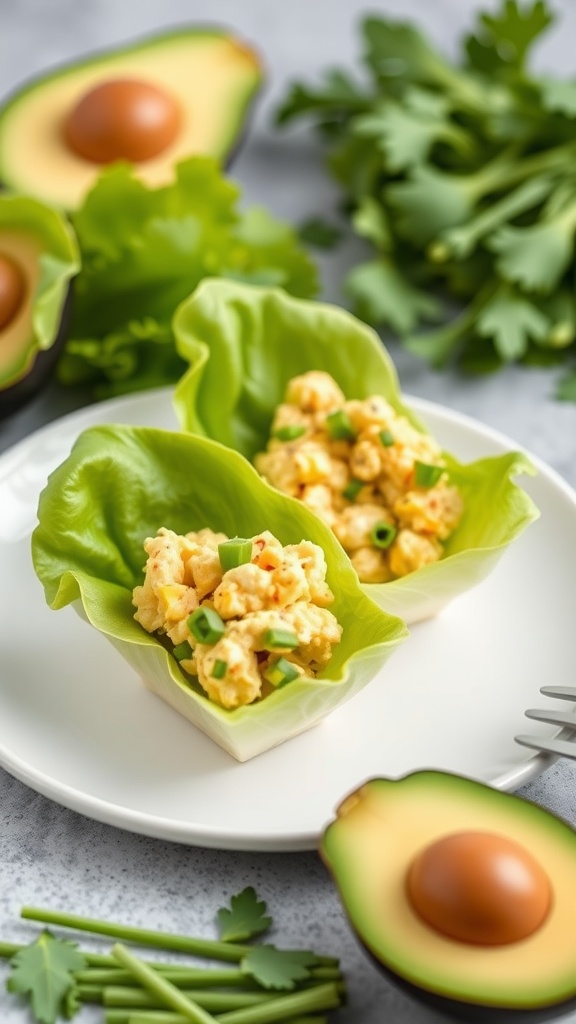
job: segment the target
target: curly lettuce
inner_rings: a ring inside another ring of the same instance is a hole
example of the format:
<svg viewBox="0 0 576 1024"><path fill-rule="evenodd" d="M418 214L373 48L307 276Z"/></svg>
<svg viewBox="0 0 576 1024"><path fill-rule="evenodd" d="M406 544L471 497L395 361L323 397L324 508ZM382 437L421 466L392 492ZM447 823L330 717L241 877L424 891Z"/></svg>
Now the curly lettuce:
<svg viewBox="0 0 576 1024"><path fill-rule="evenodd" d="M116 164L103 172L79 209L71 216L82 259L70 329L58 370L62 383L89 385L98 397L169 384L180 378L185 366L175 349L170 319L179 303L208 275L282 287L300 297L313 297L319 288L316 268L289 225L278 220L260 206L239 210L240 190L210 157L194 157L177 164L173 183L159 188L147 187L127 164Z"/></svg>
<svg viewBox="0 0 576 1024"><path fill-rule="evenodd" d="M262 287L245 288L233 282L206 280L177 310L173 323L177 349L190 366L175 388L174 405L182 429L220 441L250 459L266 446L275 409L282 400L288 379L309 370L324 370L331 374L348 398L365 398L376 393L384 396L397 412L407 416L421 431L427 429L403 401L395 368L377 333L347 312L329 304L294 299L278 289ZM513 480L519 473L534 474L534 466L522 452L511 452L465 464L445 452L450 479L458 486L466 503L463 519L446 544L444 558L401 578L381 584L363 584L363 590L385 610L411 623L434 615L453 599L485 578L509 546L539 514L530 496Z"/></svg>
<svg viewBox="0 0 576 1024"><path fill-rule="evenodd" d="M241 455L209 439L153 428L112 425L89 428L80 435L66 461L52 473L39 501L38 524L32 539L33 563L51 609L71 604L111 641L152 690L233 756L242 762L308 729L368 684L408 633L403 622L385 613L363 593L345 554L329 530L300 503L269 487ZM209 701L192 677L186 675L160 638L149 634L134 620L133 587L143 581L144 539L155 534L162 525L182 534L208 526L231 536L250 536L269 528L284 545L308 539L324 548L328 567L327 580L336 597L331 609L344 629L330 662L317 678L300 678L255 704L228 711Z"/></svg>

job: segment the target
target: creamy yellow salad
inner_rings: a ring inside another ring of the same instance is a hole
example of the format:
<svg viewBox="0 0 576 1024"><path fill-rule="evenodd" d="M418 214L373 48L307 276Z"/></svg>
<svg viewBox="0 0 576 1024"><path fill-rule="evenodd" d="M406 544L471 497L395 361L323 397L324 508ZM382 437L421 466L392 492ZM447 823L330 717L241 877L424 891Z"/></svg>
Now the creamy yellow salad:
<svg viewBox="0 0 576 1024"><path fill-rule="evenodd" d="M372 396L362 400L347 400L335 380L325 371L311 371L290 379L283 402L276 410L266 451L257 454L254 461L258 472L272 485L302 501L329 525L351 559L362 583L381 583L406 575L442 558L443 545L460 521L464 505L458 489L449 482L439 444L430 436L419 431L381 396Z"/></svg>
<svg viewBox="0 0 576 1024"><path fill-rule="evenodd" d="M315 676L330 660L333 646L340 641L342 628L327 606L335 599L326 581L326 561L321 547L303 539L299 544L284 545L267 530L251 538L229 538L208 528L182 535L163 527L143 544L147 557L143 584L134 589L135 618L148 632L166 636L181 667L197 679L210 700L229 710L256 701L301 676Z"/></svg>

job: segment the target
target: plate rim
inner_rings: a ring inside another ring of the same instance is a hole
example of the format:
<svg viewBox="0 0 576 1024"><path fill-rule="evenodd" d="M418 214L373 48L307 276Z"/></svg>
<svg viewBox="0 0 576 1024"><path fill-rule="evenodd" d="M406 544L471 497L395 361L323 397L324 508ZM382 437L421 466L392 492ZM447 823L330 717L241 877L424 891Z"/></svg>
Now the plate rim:
<svg viewBox="0 0 576 1024"><path fill-rule="evenodd" d="M261 830L248 833L211 825L200 826L137 810L102 798L72 786L34 767L7 749L5 742L0 741L0 765L7 773L43 796L68 809L104 824L114 826L139 835L181 843L187 845L218 849L271 852L305 851L316 848L322 829L334 813L335 808L327 808L325 821L318 831L276 832ZM34 448L39 439L70 428L70 445L83 428L83 421L111 422L115 409L130 410L151 401L171 405L173 389L168 386L120 396L81 406L39 427L0 453L0 486L17 469L22 455ZM452 424L468 429L503 447L523 452L542 476L571 502L576 514L576 492L564 477L538 456L503 432L472 416L426 398L403 392L403 400L419 413L440 416ZM555 756L535 751L512 768L488 781L488 785L503 791L515 790L528 783L557 760ZM349 791L367 781L361 778Z"/></svg>

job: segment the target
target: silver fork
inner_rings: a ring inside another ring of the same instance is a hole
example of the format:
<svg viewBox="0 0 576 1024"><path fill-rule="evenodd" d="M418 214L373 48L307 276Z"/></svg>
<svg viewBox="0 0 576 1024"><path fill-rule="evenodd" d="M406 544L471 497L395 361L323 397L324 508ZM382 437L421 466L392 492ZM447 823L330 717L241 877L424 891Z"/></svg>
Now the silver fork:
<svg viewBox="0 0 576 1024"><path fill-rule="evenodd" d="M515 737L516 742L530 748L559 756L576 759L576 707L570 711L558 711L551 709L527 709L525 715L530 719L545 723L564 727L560 734L550 738L531 735L519 735ZM556 686L544 686L539 690L543 695L576 702L576 687Z"/></svg>

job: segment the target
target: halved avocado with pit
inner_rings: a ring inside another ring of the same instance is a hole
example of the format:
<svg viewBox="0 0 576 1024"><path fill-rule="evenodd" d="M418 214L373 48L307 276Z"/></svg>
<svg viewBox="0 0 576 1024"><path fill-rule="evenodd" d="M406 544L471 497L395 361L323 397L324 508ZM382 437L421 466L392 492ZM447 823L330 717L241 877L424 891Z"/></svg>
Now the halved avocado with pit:
<svg viewBox="0 0 576 1024"><path fill-rule="evenodd" d="M0 417L7 415L25 403L49 380L64 339L71 282L80 267L76 240L70 225L61 213L38 201L27 197L2 195L0 199Z"/></svg>
<svg viewBox="0 0 576 1024"><path fill-rule="evenodd" d="M320 841L320 855L332 874L349 920L361 941L385 974L413 997L457 1019L500 1024L544 1021L563 1015L576 1005L576 919L573 912L576 887L576 833L568 824L533 803L460 776L442 772L421 771L399 779L371 779L344 800Z"/></svg>
<svg viewBox="0 0 576 1024"><path fill-rule="evenodd" d="M209 155L225 164L244 127L249 106L264 77L260 56L226 30L192 26L149 37L137 43L58 68L21 88L0 108L0 180L7 187L57 205L66 210L76 209L93 184L102 166L122 159L133 164L139 177L149 186L160 186L171 180L174 164L191 155Z"/></svg>

